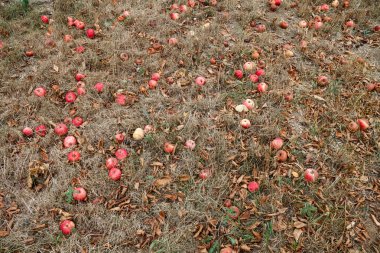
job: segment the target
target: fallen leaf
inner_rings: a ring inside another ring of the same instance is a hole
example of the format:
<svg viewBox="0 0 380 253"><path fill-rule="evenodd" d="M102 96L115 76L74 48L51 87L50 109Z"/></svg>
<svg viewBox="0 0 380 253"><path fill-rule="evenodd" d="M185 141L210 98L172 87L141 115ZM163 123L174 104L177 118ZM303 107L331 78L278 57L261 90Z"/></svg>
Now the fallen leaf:
<svg viewBox="0 0 380 253"><path fill-rule="evenodd" d="M295 221L293 225L295 228L299 229L307 226L308 225L304 223L299 221Z"/></svg>
<svg viewBox="0 0 380 253"><path fill-rule="evenodd" d="M0 238L3 237L5 237L9 235L9 232L7 231L0 230Z"/></svg>
<svg viewBox="0 0 380 253"><path fill-rule="evenodd" d="M154 186L159 187L163 187L169 184L172 180L170 176L166 176L160 179L155 180L154 185Z"/></svg>
<svg viewBox="0 0 380 253"><path fill-rule="evenodd" d="M296 241L298 241L303 231L300 229L296 229L293 231L293 235Z"/></svg>
<svg viewBox="0 0 380 253"><path fill-rule="evenodd" d="M372 213L371 216L375 224L380 227L380 223Z"/></svg>

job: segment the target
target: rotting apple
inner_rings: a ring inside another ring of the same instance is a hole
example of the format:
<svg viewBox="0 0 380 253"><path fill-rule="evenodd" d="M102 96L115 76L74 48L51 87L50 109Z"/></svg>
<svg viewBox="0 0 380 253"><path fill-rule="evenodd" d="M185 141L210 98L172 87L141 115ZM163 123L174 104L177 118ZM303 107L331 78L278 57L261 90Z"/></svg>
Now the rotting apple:
<svg viewBox="0 0 380 253"><path fill-rule="evenodd" d="M111 168L108 173L109 178L114 181L116 181L120 180L122 173L120 169L116 168Z"/></svg>
<svg viewBox="0 0 380 253"><path fill-rule="evenodd" d="M64 40L64 42L71 42L73 39L74 38L70 35L67 34L63 36L65 37L63 38Z"/></svg>
<svg viewBox="0 0 380 253"><path fill-rule="evenodd" d="M306 169L304 175L304 179L308 182L313 182L317 180L318 178L318 173L315 169L309 168L310 169Z"/></svg>
<svg viewBox="0 0 380 253"><path fill-rule="evenodd" d="M69 220L63 220L60 224L60 226L59 227L62 233L62 234L67 235L71 234L73 230L75 227L75 223L73 221Z"/></svg>
<svg viewBox="0 0 380 253"><path fill-rule="evenodd" d="M251 182L249 182L247 188L249 192L254 192L258 190L259 188L259 184L257 182L253 181Z"/></svg>
<svg viewBox="0 0 380 253"><path fill-rule="evenodd" d="M72 124L77 127L80 127L83 123L84 122L82 118L78 116L74 117L72 120Z"/></svg>
<svg viewBox="0 0 380 253"><path fill-rule="evenodd" d="M323 11L328 11L329 9L329 5L327 4L323 4L320 6L320 10Z"/></svg>
<svg viewBox="0 0 380 253"><path fill-rule="evenodd" d="M195 79L195 83L199 86L204 86L206 82L206 80L203 76L199 76Z"/></svg>
<svg viewBox="0 0 380 253"><path fill-rule="evenodd" d="M178 43L178 39L173 37L171 39L170 37L168 41L169 45L176 45Z"/></svg>
<svg viewBox="0 0 380 253"><path fill-rule="evenodd" d="M35 130L36 134L42 137L46 136L47 132L47 129L45 125L40 125L36 127Z"/></svg>
<svg viewBox="0 0 380 253"><path fill-rule="evenodd" d="M356 25L355 24L353 20L350 20L346 22L345 25L347 28L352 28Z"/></svg>
<svg viewBox="0 0 380 253"><path fill-rule="evenodd" d="M190 150L194 150L194 149L196 145L194 140L188 139L185 143L185 147Z"/></svg>
<svg viewBox="0 0 380 253"><path fill-rule="evenodd" d="M209 169L204 169L200 171L199 176L202 180L206 180L209 176L210 178L211 173Z"/></svg>
<svg viewBox="0 0 380 253"><path fill-rule="evenodd" d="M276 157L277 161L281 162L285 162L287 160L288 156L287 152L283 150L279 150L276 154Z"/></svg>
<svg viewBox="0 0 380 253"><path fill-rule="evenodd" d="M67 157L70 163L71 162L75 162L80 160L81 156L79 152L74 150L74 151L69 152L67 156Z"/></svg>
<svg viewBox="0 0 380 253"><path fill-rule="evenodd" d="M349 123L347 127L350 132L357 132L355 131L359 130L359 125L355 122L353 121Z"/></svg>
<svg viewBox="0 0 380 253"><path fill-rule="evenodd" d="M247 71L252 71L254 67L254 63L252 62L245 62L243 66L243 69Z"/></svg>
<svg viewBox="0 0 380 253"><path fill-rule="evenodd" d="M231 207L232 206L232 202L231 199L227 199L225 200L223 205L226 207Z"/></svg>
<svg viewBox="0 0 380 253"><path fill-rule="evenodd" d="M36 87L38 88L34 89L34 94L39 97L44 97L46 94L46 89L42 87Z"/></svg>
<svg viewBox="0 0 380 253"><path fill-rule="evenodd" d="M289 25L288 22L284 21L281 21L279 24L280 28L285 29L287 29Z"/></svg>
<svg viewBox="0 0 380 253"><path fill-rule="evenodd" d="M106 162L106 168L109 169L113 168L118 166L118 160L116 158L112 157L111 157L107 159Z"/></svg>
<svg viewBox="0 0 380 253"><path fill-rule="evenodd" d="M25 54L27 57L31 57L34 56L34 51L33 50L29 50L25 52Z"/></svg>
<svg viewBox="0 0 380 253"><path fill-rule="evenodd" d="M305 20L301 20L301 22L300 20L298 24L300 28L306 28L307 26L307 22Z"/></svg>
<svg viewBox="0 0 380 253"><path fill-rule="evenodd" d="M236 219L239 217L240 213L240 212L239 208L235 206L232 206L227 209L227 214L230 218L235 220Z"/></svg>
<svg viewBox="0 0 380 253"><path fill-rule="evenodd" d="M57 135L62 136L66 134L67 134L68 130L68 126L67 128L66 124L62 123L60 123L56 125L54 129L54 131Z"/></svg>
<svg viewBox="0 0 380 253"><path fill-rule="evenodd" d="M322 86L325 86L329 84L329 80L327 76L322 76L324 75L320 76L319 76L317 80L317 83Z"/></svg>
<svg viewBox="0 0 380 253"><path fill-rule="evenodd" d="M85 189L81 187L76 187L75 189L74 187L73 194L73 198L78 201L82 201L86 200L87 196L87 193Z"/></svg>

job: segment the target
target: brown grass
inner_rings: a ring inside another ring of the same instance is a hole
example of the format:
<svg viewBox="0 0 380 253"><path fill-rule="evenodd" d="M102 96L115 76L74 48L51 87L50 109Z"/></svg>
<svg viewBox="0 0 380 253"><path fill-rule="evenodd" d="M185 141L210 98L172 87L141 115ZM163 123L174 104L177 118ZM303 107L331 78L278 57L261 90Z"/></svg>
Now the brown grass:
<svg viewBox="0 0 380 253"><path fill-rule="evenodd" d="M220 0L216 6L197 5L175 22L168 18L169 1L119 1L81 1L67 0L36 6L25 12L18 3L10 2L0 6L0 39L5 43L0 52L0 155L0 237L0 252L217 252L228 245L238 252L379 252L380 239L374 217L379 221L380 111L379 93L366 91L365 83L379 81L380 65L379 35L370 29L379 22L380 13L375 1L357 0L347 9L329 10L328 15L334 19L320 31L299 29L297 23L302 19L311 21L322 1L299 1L298 7L292 8L290 1L285 1L276 12L270 12L265 0ZM49 122L61 123L73 109L87 121L84 127L78 129L71 125L69 132L83 141L75 148L82 156L80 163L68 164L66 156L70 150L62 149L62 140L54 134L53 127ZM245 78L242 83L233 77L233 71L251 59L251 51L261 47L269 91L261 95L253 92L257 86ZM123 175L120 182L113 182L108 179L105 161L116 149L114 134L119 131L127 133L127 141L121 145L131 154L122 165ZM35 159L49 164L50 182L38 192L27 187L28 164ZM87 74L85 81L87 93L70 106L64 103L64 92L77 88L74 76L78 71ZM102 30L94 40L87 39L82 32L66 27L67 15L83 20L91 28L97 23ZM270 141L282 134L290 159L284 163L278 163L269 147ZM88 192L88 201L81 203L67 203L65 193L70 186L83 186ZM63 237L58 228L62 216L57 209L70 213L77 229L71 236ZM120 89L137 94L138 101L124 107L115 104L113 95ZM25 138L20 131L26 126L34 127L41 123L50 127L46 137ZM360 118L369 118L371 127L365 132L350 133L347 129L348 122ZM151 73L162 71L158 89L142 94L139 90L141 85L146 85ZM52 39L57 43L55 47L45 46L47 28L39 20L40 14L51 14ZM252 98L258 106L254 111L239 115L233 108L245 98ZM152 124L156 130L140 142L132 140L133 129ZM231 220L223 203L228 197L241 210L240 219ZM313 184L307 184L303 179L303 170L310 167L318 169L321 178ZM260 34L248 26L252 19L267 25L267 31ZM169 175L173 180L167 187L156 188L153 181ZM177 145L175 155L165 155L163 145L167 140ZM130 10L131 17L112 28L113 23L123 10ZM37 85L48 89L47 97L42 99L34 96L32 91ZM160 53L148 55L147 51L153 42L160 42L164 46ZM260 190L256 193L247 192L246 183L253 180L260 182ZM331 81L327 87L317 86L316 79L319 74L327 75ZM207 84L200 90L195 87L194 80L199 74L207 77ZM305 226L298 241L294 239L295 222L303 222ZM283 56L284 44L292 44L295 56L289 59ZM191 152L182 147L187 138L196 140L197 148ZM352 31L343 30L342 23L352 18L358 26ZM97 94L91 88L98 81L106 84L105 92ZM253 127L243 131L238 124L242 118L250 119ZM203 182L197 174L204 168L211 170L212 176ZM287 20L291 26L284 31L277 26L281 20ZM292 102L285 101L283 95L290 90L295 94ZM87 50L82 54L72 53L77 45L84 45ZM178 45L172 47L166 42L171 36L179 39ZM306 50L301 50L298 43L302 38L310 43ZM63 34L71 34L75 41L68 43L63 41ZM25 50L32 48L36 56L29 58L23 55ZM125 51L130 59L124 62L118 56ZM210 57L217 58L218 65L210 65ZM170 85L164 80L172 76L176 82ZM143 60L142 66L133 63L138 57ZM175 200L169 200L165 195L180 196ZM150 166L154 162L161 162L163 167ZM182 175L190 176L188 181L180 181ZM119 209L113 209L124 201L129 201ZM357 57L362 57L366 63L358 63ZM53 91L53 85L59 85L60 91ZM340 64L343 56L348 64ZM101 203L92 203L96 199L102 199ZM202 26L206 23L210 23L209 29Z"/></svg>

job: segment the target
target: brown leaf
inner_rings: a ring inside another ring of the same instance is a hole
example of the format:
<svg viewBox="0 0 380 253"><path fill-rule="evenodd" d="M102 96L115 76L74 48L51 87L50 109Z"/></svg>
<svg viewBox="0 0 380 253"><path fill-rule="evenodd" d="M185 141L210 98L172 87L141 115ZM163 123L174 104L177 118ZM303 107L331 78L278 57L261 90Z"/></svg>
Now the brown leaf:
<svg viewBox="0 0 380 253"><path fill-rule="evenodd" d="M371 216L375 224L380 227L380 223L372 213Z"/></svg>
<svg viewBox="0 0 380 253"><path fill-rule="evenodd" d="M190 178L190 175L180 175L179 178L180 181L182 182L190 180L191 176Z"/></svg>
<svg viewBox="0 0 380 253"><path fill-rule="evenodd" d="M3 237L5 237L9 235L9 231L6 231L0 230L0 238Z"/></svg>
<svg viewBox="0 0 380 253"><path fill-rule="evenodd" d="M251 251L251 249L248 245L244 244L240 246L240 249L244 251L249 252Z"/></svg>
<svg viewBox="0 0 380 253"><path fill-rule="evenodd" d="M293 235L296 241L298 241L303 231L300 229L296 229L293 231Z"/></svg>
<svg viewBox="0 0 380 253"><path fill-rule="evenodd" d="M163 187L171 183L172 180L170 176L166 176L160 179L155 180L154 185L154 186L159 187Z"/></svg>
<svg viewBox="0 0 380 253"><path fill-rule="evenodd" d="M308 225L304 223L299 221L295 221L293 225L295 228L299 229L307 226Z"/></svg>

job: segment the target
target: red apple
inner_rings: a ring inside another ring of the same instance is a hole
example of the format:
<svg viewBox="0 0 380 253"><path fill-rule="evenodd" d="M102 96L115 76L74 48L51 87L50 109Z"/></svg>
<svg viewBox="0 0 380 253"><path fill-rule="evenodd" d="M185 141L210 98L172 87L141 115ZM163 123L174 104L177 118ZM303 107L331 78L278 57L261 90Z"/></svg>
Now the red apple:
<svg viewBox="0 0 380 253"><path fill-rule="evenodd" d="M84 201L86 199L87 195L87 193L85 189L81 187L77 187L75 188L74 189L73 194L73 198L78 201Z"/></svg>
<svg viewBox="0 0 380 253"><path fill-rule="evenodd" d="M196 3L195 2L194 0L188 0L187 3L188 6L190 7L194 7Z"/></svg>
<svg viewBox="0 0 380 253"><path fill-rule="evenodd" d="M83 46L79 46L75 48L75 51L78 53L83 53L85 51L85 47Z"/></svg>
<svg viewBox="0 0 380 253"><path fill-rule="evenodd" d="M117 133L115 136L116 142L121 143L123 142L125 138L125 134L123 133Z"/></svg>
<svg viewBox="0 0 380 253"><path fill-rule="evenodd" d="M324 4L320 6L320 10L323 11L328 11L329 9L329 5L325 4Z"/></svg>
<svg viewBox="0 0 380 253"><path fill-rule="evenodd" d="M120 148L117 151L116 149L115 155L118 160L124 160L128 155L128 153L126 149ZM114 165L113 167L115 167Z"/></svg>
<svg viewBox="0 0 380 253"><path fill-rule="evenodd" d="M35 130L36 134L42 137L44 137L47 133L47 129L45 125L40 125L36 127Z"/></svg>
<svg viewBox="0 0 380 253"><path fill-rule="evenodd" d="M176 45L178 43L178 39L176 38L172 38L174 37L170 38L169 39L168 41L169 45Z"/></svg>
<svg viewBox="0 0 380 253"><path fill-rule="evenodd" d="M73 151L69 152L67 156L70 163L71 162L75 162L80 160L81 156L79 152L77 151Z"/></svg>
<svg viewBox="0 0 380 253"><path fill-rule="evenodd" d="M67 135L63 141L63 145L65 148L69 148L76 145L77 143L77 141L75 137L74 136L70 136L70 134L68 137Z"/></svg>
<svg viewBox="0 0 380 253"><path fill-rule="evenodd" d="M85 23L81 21L79 21L75 23L76 28L82 30L85 28Z"/></svg>
<svg viewBox="0 0 380 253"><path fill-rule="evenodd" d="M265 73L264 69L257 69L257 71L255 73L258 77L266 75L265 74Z"/></svg>
<svg viewBox="0 0 380 253"><path fill-rule="evenodd" d="M96 83L94 87L95 90L99 93L101 93L102 92L104 88L104 84L100 82L98 83Z"/></svg>
<svg viewBox="0 0 380 253"><path fill-rule="evenodd" d="M329 80L328 77L324 76L319 76L317 80L317 83L322 86L325 86L329 84Z"/></svg>
<svg viewBox="0 0 380 253"><path fill-rule="evenodd" d="M26 51L25 54L27 57L31 57L34 56L34 51L32 50L28 50L30 51Z"/></svg>
<svg viewBox="0 0 380 253"><path fill-rule="evenodd" d="M259 188L259 184L257 182L253 181L249 183L247 187L248 189L248 191L253 192L257 191Z"/></svg>
<svg viewBox="0 0 380 253"><path fill-rule="evenodd" d="M285 29L287 29L289 25L286 21L281 21L279 24L280 28Z"/></svg>
<svg viewBox="0 0 380 253"><path fill-rule="evenodd" d="M318 172L314 169L306 169L305 174L304 172L304 177L307 182L313 182L317 180L318 176Z"/></svg>
<svg viewBox="0 0 380 253"><path fill-rule="evenodd" d="M153 80L150 80L148 83L149 90L150 89L155 89L157 86L157 81Z"/></svg>
<svg viewBox="0 0 380 253"><path fill-rule="evenodd" d="M198 76L195 81L195 83L199 86L204 86L206 82L206 79L202 76Z"/></svg>
<svg viewBox="0 0 380 253"><path fill-rule="evenodd" d="M81 73L77 73L75 76L76 81L82 81L86 76L86 75Z"/></svg>
<svg viewBox="0 0 380 253"><path fill-rule="evenodd" d="M287 92L284 96L285 100L289 102L293 100L294 96L292 92Z"/></svg>
<svg viewBox="0 0 380 253"><path fill-rule="evenodd" d="M71 103L75 102L75 101L77 97L75 93L71 91L70 91L66 93L65 98L65 99L67 103Z"/></svg>
<svg viewBox="0 0 380 253"><path fill-rule="evenodd" d="M377 25L372 29L376 32L380 31L380 25Z"/></svg>
<svg viewBox="0 0 380 253"><path fill-rule="evenodd" d="M350 20L346 22L345 25L347 28L351 28L355 26L355 25L354 21Z"/></svg>
<svg viewBox="0 0 380 253"><path fill-rule="evenodd" d="M167 141L164 145L164 151L167 153L173 153L175 148L176 147L172 144L168 142Z"/></svg>
<svg viewBox="0 0 380 253"><path fill-rule="evenodd" d="M34 94L39 97L44 97L46 94L46 89L42 87L38 87L34 90Z"/></svg>
<svg viewBox="0 0 380 253"><path fill-rule="evenodd" d="M260 33L262 33L266 31L266 26L262 24L258 24L257 26L256 24L255 30Z"/></svg>
<svg viewBox="0 0 380 253"><path fill-rule="evenodd" d="M188 149L193 150L194 149L196 145L194 141L190 139L185 142L185 147Z"/></svg>
<svg viewBox="0 0 380 253"><path fill-rule="evenodd" d="M111 157L107 159L106 162L106 168L109 169L113 168L118 166L118 160L116 158L112 157Z"/></svg>
<svg viewBox="0 0 380 253"><path fill-rule="evenodd" d="M117 94L116 97L115 102L120 105L125 105L126 103L126 95L122 94Z"/></svg>
<svg viewBox="0 0 380 253"><path fill-rule="evenodd" d="M175 3L171 5L170 10L175 10L179 9L179 8L178 4L175 4Z"/></svg>
<svg viewBox="0 0 380 253"><path fill-rule="evenodd" d="M209 169L204 169L199 173L199 177L204 180L208 178L209 176L210 178L211 173Z"/></svg>
<svg viewBox="0 0 380 253"><path fill-rule="evenodd" d="M93 39L95 36L95 30L93 29L87 29L86 32L86 36L91 39Z"/></svg>
<svg viewBox="0 0 380 253"><path fill-rule="evenodd" d="M62 233L62 234L67 235L71 234L72 231L75 227L75 223L73 221L69 220L63 220L60 224L60 226L59 227Z"/></svg>
<svg viewBox="0 0 380 253"><path fill-rule="evenodd" d="M224 202L224 206L227 207L231 207L232 205L232 201L230 199L226 199Z"/></svg>
<svg viewBox="0 0 380 253"><path fill-rule="evenodd" d="M272 139L271 145L270 143L271 148L278 150L279 149L283 146L283 140L280 138L279 137L275 138L273 141Z"/></svg>
<svg viewBox="0 0 380 253"><path fill-rule="evenodd" d="M256 74L252 74L249 76L250 80L254 83L257 83L259 80L259 76L256 75Z"/></svg>
<svg viewBox="0 0 380 253"><path fill-rule="evenodd" d="M54 131L57 135L62 136L66 134L67 134L68 130L68 127L63 123L59 123L61 124L57 124L54 129Z"/></svg>
<svg viewBox="0 0 380 253"><path fill-rule="evenodd" d="M369 128L369 123L367 119L358 119L357 121L359 125L360 129L360 130L364 131Z"/></svg>
<svg viewBox="0 0 380 253"><path fill-rule="evenodd" d="M263 93L264 91L265 93L268 87L266 83L262 82L263 83L259 83L257 86L257 88L258 92Z"/></svg>
<svg viewBox="0 0 380 253"><path fill-rule="evenodd" d="M244 71L239 70L235 70L234 72L234 76L238 79L242 79L244 75L243 72Z"/></svg>
<svg viewBox="0 0 380 253"><path fill-rule="evenodd" d="M314 23L314 27L317 31L318 30L323 26L323 22L319 21L317 21Z"/></svg>
<svg viewBox="0 0 380 253"><path fill-rule="evenodd" d="M179 10L182 14L183 13L187 11L187 6L182 4L182 5L179 6Z"/></svg>
<svg viewBox="0 0 380 253"><path fill-rule="evenodd" d="M49 24L49 17L45 15L42 15L41 17L41 21L45 24Z"/></svg>
<svg viewBox="0 0 380 253"><path fill-rule="evenodd" d="M306 28L307 26L307 22L304 20L299 21L299 24L298 24L300 28Z"/></svg>
<svg viewBox="0 0 380 253"><path fill-rule="evenodd" d="M240 123L241 127L246 128L244 129L248 129L251 125L250 121L247 119L242 119Z"/></svg>
<svg viewBox="0 0 380 253"><path fill-rule="evenodd" d="M64 42L71 42L73 39L74 38L70 35L66 35L68 34L64 35Z"/></svg>
<svg viewBox="0 0 380 253"><path fill-rule="evenodd" d="M84 122L82 118L78 116L76 118L75 116L72 120L72 124L77 127L80 127L83 123Z"/></svg>
<svg viewBox="0 0 380 253"><path fill-rule="evenodd" d="M24 135L29 137L33 135L33 129L29 127L25 127L22 131Z"/></svg>
<svg viewBox="0 0 380 253"><path fill-rule="evenodd" d="M228 212L227 215L232 219L236 219L238 218L240 214L240 209L239 211L238 207L234 206L232 206L228 208Z"/></svg>
<svg viewBox="0 0 380 253"><path fill-rule="evenodd" d="M280 6L282 1L283 0L274 0L274 4L277 6Z"/></svg>
<svg viewBox="0 0 380 253"><path fill-rule="evenodd" d="M68 27L69 26L74 26L75 24L74 19L72 17L68 17L67 20Z"/></svg>
<svg viewBox="0 0 380 253"><path fill-rule="evenodd" d="M152 80L159 81L160 77L160 74L158 73L153 73L151 76L151 78Z"/></svg>
<svg viewBox="0 0 380 253"><path fill-rule="evenodd" d="M253 109L255 104L254 105L254 101L250 99L247 99L243 101L243 105L244 105L250 110L252 110Z"/></svg>
<svg viewBox="0 0 380 253"><path fill-rule="evenodd" d="M179 19L179 14L174 12L175 13L170 13L170 17L172 20L176 20Z"/></svg>
<svg viewBox="0 0 380 253"><path fill-rule="evenodd" d="M120 180L121 176L122 173L120 169L116 168L111 168L109 171L108 175L111 180L116 181Z"/></svg>

